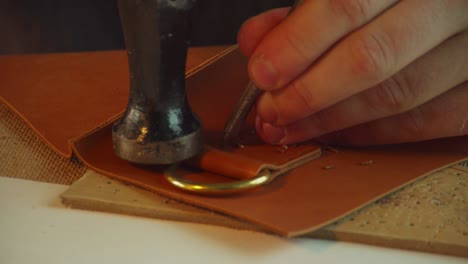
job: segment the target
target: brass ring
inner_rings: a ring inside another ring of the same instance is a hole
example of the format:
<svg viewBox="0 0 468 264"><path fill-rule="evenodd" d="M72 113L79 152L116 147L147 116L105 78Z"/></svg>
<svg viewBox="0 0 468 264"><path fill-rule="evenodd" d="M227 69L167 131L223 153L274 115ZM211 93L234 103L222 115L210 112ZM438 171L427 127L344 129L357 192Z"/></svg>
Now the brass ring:
<svg viewBox="0 0 468 264"><path fill-rule="evenodd" d="M239 193L248 191L261 186L269 183L275 178L270 171L266 169L261 171L255 178L244 180L221 183L204 184L202 183L195 183L177 176L176 171L178 164L174 164L169 167L164 173L165 178L174 186L180 189L191 193L207 195L226 195Z"/></svg>

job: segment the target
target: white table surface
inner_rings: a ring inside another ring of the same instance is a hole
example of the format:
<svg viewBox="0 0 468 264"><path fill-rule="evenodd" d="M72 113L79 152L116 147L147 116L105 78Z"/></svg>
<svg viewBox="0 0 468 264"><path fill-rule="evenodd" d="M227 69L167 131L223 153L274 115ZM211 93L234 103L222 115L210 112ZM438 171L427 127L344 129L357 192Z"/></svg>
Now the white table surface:
<svg viewBox="0 0 468 264"><path fill-rule="evenodd" d="M308 239L285 239L274 236L248 231L239 231L226 228L196 224L167 221L113 214L70 209L61 204L59 194L66 190L67 186L0 177L0 263L110 263L114 264L123 263L218 263L222 264L235 263L376 263L380 264L391 263L419 263L423 264L442 263L468 263L468 259L463 259L440 255L375 247L358 244Z"/></svg>

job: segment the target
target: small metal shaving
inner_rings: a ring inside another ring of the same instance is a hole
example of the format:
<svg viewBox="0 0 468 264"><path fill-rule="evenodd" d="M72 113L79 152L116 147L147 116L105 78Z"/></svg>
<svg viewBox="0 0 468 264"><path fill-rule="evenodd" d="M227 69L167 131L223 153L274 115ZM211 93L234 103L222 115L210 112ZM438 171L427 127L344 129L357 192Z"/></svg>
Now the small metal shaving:
<svg viewBox="0 0 468 264"><path fill-rule="evenodd" d="M278 151L282 153L285 153L287 151L288 147L287 145L282 145L282 146L277 148Z"/></svg>
<svg viewBox="0 0 468 264"><path fill-rule="evenodd" d="M368 161L364 161L359 164L362 166L369 166L373 164L374 164L373 160L366 160Z"/></svg>
<svg viewBox="0 0 468 264"><path fill-rule="evenodd" d="M327 165L322 168L322 169L326 170L330 170L335 169L335 167L331 165Z"/></svg>
<svg viewBox="0 0 468 264"><path fill-rule="evenodd" d="M329 151L333 153L339 153L339 150L330 146L324 146L321 148L327 151Z"/></svg>
<svg viewBox="0 0 468 264"><path fill-rule="evenodd" d="M237 145L236 143L236 147L241 148L239 149L243 149L246 147L242 144L238 143Z"/></svg>

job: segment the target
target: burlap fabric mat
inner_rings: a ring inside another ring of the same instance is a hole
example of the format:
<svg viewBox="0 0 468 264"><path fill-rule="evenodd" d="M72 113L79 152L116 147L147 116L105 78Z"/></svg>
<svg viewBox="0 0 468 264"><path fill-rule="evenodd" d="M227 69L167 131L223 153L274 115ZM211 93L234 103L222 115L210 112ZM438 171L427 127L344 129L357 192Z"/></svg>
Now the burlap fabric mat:
<svg viewBox="0 0 468 264"><path fill-rule="evenodd" d="M75 157L68 159L57 154L42 141L23 120L18 117L4 105L0 103L0 176L4 176L31 180L45 182L69 185L81 177L85 173L86 169Z"/></svg>

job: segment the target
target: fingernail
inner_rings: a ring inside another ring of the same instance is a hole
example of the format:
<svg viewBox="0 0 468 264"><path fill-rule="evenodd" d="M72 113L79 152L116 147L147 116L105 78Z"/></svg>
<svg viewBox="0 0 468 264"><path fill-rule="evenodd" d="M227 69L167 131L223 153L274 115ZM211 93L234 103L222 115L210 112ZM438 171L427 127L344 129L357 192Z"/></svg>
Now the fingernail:
<svg viewBox="0 0 468 264"><path fill-rule="evenodd" d="M267 60L262 56L256 56L252 59L251 68L251 76L255 83L264 89L271 89L276 88L279 78L278 73L271 63L271 62Z"/></svg>
<svg viewBox="0 0 468 264"><path fill-rule="evenodd" d="M268 123L263 122L260 118L257 118L256 122L257 128L262 139L269 143L273 145L278 145L284 139L285 135L285 133L284 128L280 127L276 127Z"/></svg>

